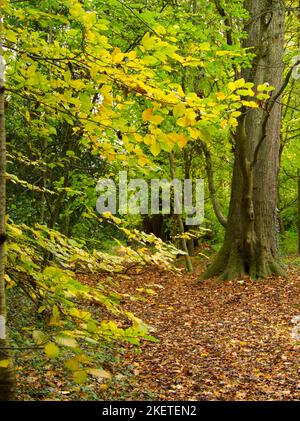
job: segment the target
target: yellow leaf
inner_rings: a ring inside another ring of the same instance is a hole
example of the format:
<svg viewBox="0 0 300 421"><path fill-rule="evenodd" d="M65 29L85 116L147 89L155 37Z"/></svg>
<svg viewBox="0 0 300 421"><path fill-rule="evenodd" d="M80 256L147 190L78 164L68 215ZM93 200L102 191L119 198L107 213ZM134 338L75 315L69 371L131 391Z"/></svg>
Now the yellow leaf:
<svg viewBox="0 0 300 421"><path fill-rule="evenodd" d="M135 51L130 51L127 55L127 56L130 60L134 60L135 59L137 55Z"/></svg>
<svg viewBox="0 0 300 421"><path fill-rule="evenodd" d="M228 84L228 88L230 91L234 91L236 88L236 86L234 82L229 82Z"/></svg>
<svg viewBox="0 0 300 421"><path fill-rule="evenodd" d="M173 114L175 118L181 117L185 113L186 109L185 105L182 103L180 103L176 105L173 109Z"/></svg>
<svg viewBox="0 0 300 421"><path fill-rule="evenodd" d="M76 18L77 17L78 17L82 16L84 12L82 7L79 3L75 3L77 4L72 5L69 9L70 14Z"/></svg>
<svg viewBox="0 0 300 421"><path fill-rule="evenodd" d="M199 47L200 51L210 51L211 48L209 43L208 42L204 42L204 43L199 44Z"/></svg>
<svg viewBox="0 0 300 421"><path fill-rule="evenodd" d="M150 146L155 140L155 136L152 134L148 134L144 136L144 142L145 144Z"/></svg>
<svg viewBox="0 0 300 421"><path fill-rule="evenodd" d="M150 149L151 153L155 156L159 155L159 154L161 151L161 147L159 143L155 141L155 142L152 143Z"/></svg>
<svg viewBox="0 0 300 421"><path fill-rule="evenodd" d="M156 125L160 124L164 119L159 115L154 115L153 112L153 108L149 108L145 110L144 110L142 114L142 117L143 121L148 121Z"/></svg>
<svg viewBox="0 0 300 421"><path fill-rule="evenodd" d="M11 288L16 285L16 282L11 279L8 274L5 274L5 280L7 288Z"/></svg>
<svg viewBox="0 0 300 421"><path fill-rule="evenodd" d="M115 48L111 55L113 63L117 64L121 62L124 58L125 54L121 52L121 51L118 47L116 48Z"/></svg>
<svg viewBox="0 0 300 421"><path fill-rule="evenodd" d="M225 50L218 50L220 51L216 51L216 55L221 57L223 56L230 55L231 53L231 51Z"/></svg>
<svg viewBox="0 0 300 421"><path fill-rule="evenodd" d="M138 159L139 165L141 165L143 167L148 164L149 164L149 160L145 157L143 156L139 156Z"/></svg>
<svg viewBox="0 0 300 421"><path fill-rule="evenodd" d="M158 25L160 26L155 27L155 31L160 34L164 35L166 34L166 30L162 25Z"/></svg>
<svg viewBox="0 0 300 421"><path fill-rule="evenodd" d="M161 124L164 119L164 118L159 115L154 115L152 119L150 120L153 124L157 125Z"/></svg>
<svg viewBox="0 0 300 421"><path fill-rule="evenodd" d="M190 134L190 137L195 140L196 139L200 138L199 137L199 130L195 129L196 128L189 127L188 130Z"/></svg>
<svg viewBox="0 0 300 421"><path fill-rule="evenodd" d="M30 122L31 121L31 117L29 111L27 110L25 110L25 118L27 122Z"/></svg>
<svg viewBox="0 0 300 421"><path fill-rule="evenodd" d="M141 42L141 43L145 50L149 50L153 48L155 41L155 39L153 37L151 38L149 33L146 33Z"/></svg>
<svg viewBox="0 0 300 421"><path fill-rule="evenodd" d="M181 149L185 147L187 143L187 138L185 134L184 134L180 136L178 143L178 145Z"/></svg>
<svg viewBox="0 0 300 421"><path fill-rule="evenodd" d="M251 89L239 89L235 92L239 95L244 96L249 96L253 97L255 94L253 90Z"/></svg>
<svg viewBox="0 0 300 421"><path fill-rule="evenodd" d="M216 95L217 99L222 100L226 98L226 96L223 92L220 92L216 93Z"/></svg>
<svg viewBox="0 0 300 421"><path fill-rule="evenodd" d="M153 108L149 108L145 110L144 110L142 114L142 118L145 123L145 121L149 121L149 120L153 115Z"/></svg>
<svg viewBox="0 0 300 421"><path fill-rule="evenodd" d="M18 35L15 31L14 33L13 31L8 29L8 30L5 31L5 38L9 41L14 43L18 41Z"/></svg>
<svg viewBox="0 0 300 421"><path fill-rule="evenodd" d="M59 354L59 349L54 343L50 342L45 346L44 350L46 354L49 358L56 358Z"/></svg>
<svg viewBox="0 0 300 421"><path fill-rule="evenodd" d="M230 126L235 127L239 126L238 125L238 123L236 119L237 118L233 118L231 117L228 122Z"/></svg>
<svg viewBox="0 0 300 421"><path fill-rule="evenodd" d="M251 108L257 108L260 106L254 101L241 101L243 105L248 107Z"/></svg>
<svg viewBox="0 0 300 421"><path fill-rule="evenodd" d="M242 79L237 79L239 80L235 81L236 89L240 88L245 86L245 82L246 83L244 78L240 78Z"/></svg>
<svg viewBox="0 0 300 421"><path fill-rule="evenodd" d="M10 364L10 360L8 359L3 359L5 360L0 360L0 367L3 368L7 368Z"/></svg>
<svg viewBox="0 0 300 421"><path fill-rule="evenodd" d="M13 232L12 233L16 236L18 236L22 234L22 230L18 228L19 227L13 225L9 225L9 230Z"/></svg>
<svg viewBox="0 0 300 421"><path fill-rule="evenodd" d="M179 118L176 122L176 124L182 127L187 127L191 125L195 124L195 119L192 119L187 116Z"/></svg>
<svg viewBox="0 0 300 421"><path fill-rule="evenodd" d="M228 89L231 91L233 91L240 88L244 87L246 83L244 78L240 78L242 79L239 79L234 82L229 82L228 85Z"/></svg>

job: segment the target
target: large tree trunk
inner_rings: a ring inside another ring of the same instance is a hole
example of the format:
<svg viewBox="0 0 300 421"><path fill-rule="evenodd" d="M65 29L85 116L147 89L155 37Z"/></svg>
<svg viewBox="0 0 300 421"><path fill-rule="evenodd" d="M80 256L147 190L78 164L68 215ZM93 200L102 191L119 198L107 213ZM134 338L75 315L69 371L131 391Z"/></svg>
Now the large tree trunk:
<svg viewBox="0 0 300 421"><path fill-rule="evenodd" d="M245 8L250 12L250 17L245 27L249 37L244 43L244 47L253 47L253 51L256 55L251 69L243 70L242 75L248 82L252 82L257 85L267 82L276 88L271 97L263 108L251 110L243 110L235 135L235 159L233 172L231 198L227 227L223 246L203 277L220 276L225 279L238 277L248 273L253 278L265 277L271 274L284 274L278 262L277 225L278 189L279 155L279 146L281 119L280 95L282 88L284 37L284 5L282 0L245 0Z"/></svg>
<svg viewBox="0 0 300 421"><path fill-rule="evenodd" d="M5 65L5 61L3 56L2 39L2 31L3 23L0 9L0 400L13 400L15 395L15 380L13 364L10 355L6 329L6 311L5 288L5 250L6 232L5 228L6 194L6 146L5 123L5 109L4 105L5 101L4 85Z"/></svg>

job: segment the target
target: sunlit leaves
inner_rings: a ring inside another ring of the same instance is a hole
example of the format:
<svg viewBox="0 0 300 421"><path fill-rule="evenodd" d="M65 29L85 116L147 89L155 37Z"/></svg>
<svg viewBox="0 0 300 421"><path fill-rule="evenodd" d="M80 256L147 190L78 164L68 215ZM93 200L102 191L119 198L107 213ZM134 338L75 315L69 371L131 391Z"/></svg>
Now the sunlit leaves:
<svg viewBox="0 0 300 421"><path fill-rule="evenodd" d="M233 91L240 88L244 87L246 83L245 80L246 79L241 78L243 79L239 79L233 82L229 82L228 85L228 89L231 91Z"/></svg>
<svg viewBox="0 0 300 421"><path fill-rule="evenodd" d="M153 108L149 108L145 110L144 110L142 114L143 121L148 121L152 123L153 124L158 125L163 121L163 117L159 115L154 115L153 110Z"/></svg>
<svg viewBox="0 0 300 421"><path fill-rule="evenodd" d="M147 50L151 50L154 47L156 39L153 36L152 38L149 32L147 32L144 36L141 42L141 44L144 48L147 52Z"/></svg>
<svg viewBox="0 0 300 421"><path fill-rule="evenodd" d="M259 104L257 102L253 101L248 101L245 100L241 101L244 106L251 108L258 108L259 106Z"/></svg>
<svg viewBox="0 0 300 421"><path fill-rule="evenodd" d="M111 55L113 63L116 64L121 63L123 60L125 56L125 54L121 52L122 51L118 48L115 48L112 53Z"/></svg>
<svg viewBox="0 0 300 421"><path fill-rule="evenodd" d="M142 167L148 162L142 150L131 142L127 142L125 154L120 143L112 145L117 133L141 132L143 137L150 135L145 140L151 154L156 156L163 151L169 152L173 146L168 140L168 133L177 127L179 132L195 126L199 119L219 124L227 107L229 114L232 101L238 102L244 96L253 96L252 84L248 84L242 79L228 84L227 89L216 94L217 103L192 92L185 94L180 83L176 86L172 75L169 80L164 76L178 70L178 66L194 68L204 68L208 65L217 67L220 60L239 55L238 49L230 51L220 50L208 41L191 42L181 54L179 47L178 28L155 24L152 31L147 31L133 51L117 46L111 47L108 30L109 24L96 9L90 10L77 0L66 1L67 13L62 16L56 13L55 16L39 7L31 9L29 14L33 20L44 19L47 24L53 19L61 19L69 23L55 34L51 43L46 43L41 33L30 25L17 25L8 28L7 36L11 42L22 39L20 46L26 53L26 61L7 50L8 57L20 71L10 74L9 83L20 91L26 87L26 95L39 104L41 112L51 113L59 121L64 121L73 126L74 133L82 132L86 146L90 147L94 155L101 154L111 163L116 160L130 162L130 155L136 155ZM50 137L56 134L46 123L42 130ZM148 126L148 133L139 127L140 117ZM79 21L86 29L83 49L82 31L78 28ZM15 5L11 12L21 17L21 10ZM140 103L140 98L147 101L147 108ZM175 120L171 122L169 116L171 112ZM228 114L225 120L234 121ZM176 142L181 148L185 142ZM162 131L154 131L159 125ZM53 65L55 57L59 60ZM211 98L216 95L211 91ZM26 120L30 121L30 114Z"/></svg>
<svg viewBox="0 0 300 421"><path fill-rule="evenodd" d="M196 115L193 111L191 111L183 117L179 118L176 122L178 126L186 128L195 124L196 123L195 119Z"/></svg>
<svg viewBox="0 0 300 421"><path fill-rule="evenodd" d="M270 92L274 90L275 89L274 87L269 85L268 83L263 83L265 84L259 85L257 87L257 91L260 92Z"/></svg>

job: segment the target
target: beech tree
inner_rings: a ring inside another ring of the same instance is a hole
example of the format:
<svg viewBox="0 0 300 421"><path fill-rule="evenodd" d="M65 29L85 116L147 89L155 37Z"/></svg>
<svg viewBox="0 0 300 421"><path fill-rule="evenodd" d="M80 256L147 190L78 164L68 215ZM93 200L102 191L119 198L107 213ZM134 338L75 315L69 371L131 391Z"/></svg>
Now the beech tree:
<svg viewBox="0 0 300 421"><path fill-rule="evenodd" d="M255 54L251 67L243 70L242 75L247 82L252 82L255 86L267 84L275 88L269 99L262 101L258 109L244 109L238 120L238 125L233 135L234 151L234 164L230 205L224 241L223 245L213 262L204 275L204 279L218 274L223 278L233 278L247 274L254 278L265 277L273 273L283 275L283 270L278 259L277 226L279 154L281 119L281 110L280 97L289 79L290 73L283 82L283 74L284 66L283 62L284 44L285 8L283 0L246 0L243 5L249 13L249 18L244 25L247 36L242 45Z"/></svg>

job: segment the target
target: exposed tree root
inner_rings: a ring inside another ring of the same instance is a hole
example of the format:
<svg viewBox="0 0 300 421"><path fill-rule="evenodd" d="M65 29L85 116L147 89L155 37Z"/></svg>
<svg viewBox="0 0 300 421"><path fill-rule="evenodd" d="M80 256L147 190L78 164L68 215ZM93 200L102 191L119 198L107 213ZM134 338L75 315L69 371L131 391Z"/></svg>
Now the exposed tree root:
<svg viewBox="0 0 300 421"><path fill-rule="evenodd" d="M250 276L251 279L262 279L272 275L278 275L276 276L287 277L284 269L271 254L266 252L261 248L258 249L255 256L250 259L246 258L236 242L235 246L234 243L230 248L225 244L218 253L211 264L198 281L202 281L210 278L217 277L221 280L227 280L240 278L245 275Z"/></svg>

